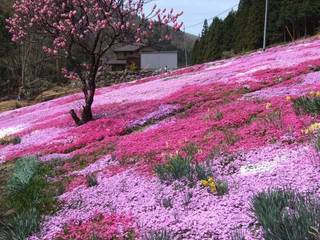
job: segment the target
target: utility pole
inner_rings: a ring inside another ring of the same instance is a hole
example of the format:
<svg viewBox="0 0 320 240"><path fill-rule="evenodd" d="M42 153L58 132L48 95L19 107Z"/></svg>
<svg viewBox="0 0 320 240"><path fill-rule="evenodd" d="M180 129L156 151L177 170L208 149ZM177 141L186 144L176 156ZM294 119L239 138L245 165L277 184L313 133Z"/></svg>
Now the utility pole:
<svg viewBox="0 0 320 240"><path fill-rule="evenodd" d="M267 32L267 28L268 14L268 0L266 0L265 7L265 17L264 28L264 32L263 47L263 51L267 50L266 49Z"/></svg>
<svg viewBox="0 0 320 240"><path fill-rule="evenodd" d="M186 36L185 25L184 27L184 45L185 59L185 67L189 66L188 65L188 56L186 46Z"/></svg>

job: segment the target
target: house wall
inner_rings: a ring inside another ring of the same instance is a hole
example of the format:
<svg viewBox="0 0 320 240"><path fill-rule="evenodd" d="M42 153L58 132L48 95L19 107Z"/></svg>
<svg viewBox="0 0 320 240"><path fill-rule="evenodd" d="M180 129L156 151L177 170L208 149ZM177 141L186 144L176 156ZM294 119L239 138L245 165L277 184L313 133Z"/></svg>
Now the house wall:
<svg viewBox="0 0 320 240"><path fill-rule="evenodd" d="M139 58L140 56L139 52L116 52L116 55L117 59L122 60L126 60L130 58Z"/></svg>
<svg viewBox="0 0 320 240"><path fill-rule="evenodd" d="M138 52L117 52L116 55L118 60L126 60L127 62L127 66L126 64L125 68L130 68L130 65L131 67L133 63L137 68L138 70L140 67L140 53Z"/></svg>
<svg viewBox="0 0 320 240"><path fill-rule="evenodd" d="M141 55L141 69L146 70L154 70L162 68L164 69L167 66L168 69L176 69L178 66L178 56L177 52L152 52L154 53L148 52L142 52Z"/></svg>

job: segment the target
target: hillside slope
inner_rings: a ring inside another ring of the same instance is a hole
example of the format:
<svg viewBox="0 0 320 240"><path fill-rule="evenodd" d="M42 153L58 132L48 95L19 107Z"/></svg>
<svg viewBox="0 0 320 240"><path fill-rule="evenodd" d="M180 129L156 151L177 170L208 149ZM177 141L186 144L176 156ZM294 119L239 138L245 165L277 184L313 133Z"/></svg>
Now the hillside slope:
<svg viewBox="0 0 320 240"><path fill-rule="evenodd" d="M138 237L151 230L167 229L175 235L176 239L230 239L234 230L242 230L247 239L262 239L262 233L250 211L250 200L255 193L273 187L288 187L303 193L309 193L320 197L320 171L319 158L313 143L315 138L314 127L304 131L320 119L315 114L298 114L294 106L294 99L311 93L312 97L320 94L320 38L306 40L231 59L194 66L165 74L98 90L94 104L95 120L81 127L75 127L68 112L72 108L80 108L83 95L77 94L0 114L0 138L7 136L19 136L22 143L14 145L0 145L0 164L4 165L19 157L37 155L43 162L58 161L59 168L63 173L59 178L67 178L68 184L64 194L58 197L64 205L58 212L44 221L41 232L31 239L69 239L67 227L78 234L76 239L87 239L82 233L92 230L106 234L105 221L95 221L94 217L101 213L106 219L111 216L112 228L125 230L133 229ZM215 178L228 182L229 192L221 197L212 193L199 182L191 188L181 181L170 184L163 184L154 173L154 167L176 154L191 144L196 147L194 161L210 163ZM86 177L93 174L97 176L98 186L87 188ZM169 199L170 204L162 204Z"/></svg>

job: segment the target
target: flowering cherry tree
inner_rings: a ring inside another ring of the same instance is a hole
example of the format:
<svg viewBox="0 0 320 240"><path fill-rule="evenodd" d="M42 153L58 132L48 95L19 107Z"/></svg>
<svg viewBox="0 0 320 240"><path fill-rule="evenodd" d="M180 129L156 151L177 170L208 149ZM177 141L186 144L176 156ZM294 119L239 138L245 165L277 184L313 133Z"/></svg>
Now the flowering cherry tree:
<svg viewBox="0 0 320 240"><path fill-rule="evenodd" d="M80 81L84 95L84 103L81 110L81 115L78 115L74 109L70 111L72 117L78 125L84 124L93 119L92 108L96 87L96 79L101 69L104 55L116 44L127 42L134 42L140 43L154 30L155 26L164 29L170 24L176 32L183 25L177 21L181 13L176 13L172 10L160 9L155 5L151 11L146 14L144 8L147 3L145 0L16 0L13 6L14 15L7 20L9 29L12 36L12 40L16 42L22 42L29 34L42 34L47 39L47 45L42 47L46 53L53 56L58 55L66 56L66 66L62 70L65 76L71 80ZM164 38L171 37L165 34Z"/></svg>

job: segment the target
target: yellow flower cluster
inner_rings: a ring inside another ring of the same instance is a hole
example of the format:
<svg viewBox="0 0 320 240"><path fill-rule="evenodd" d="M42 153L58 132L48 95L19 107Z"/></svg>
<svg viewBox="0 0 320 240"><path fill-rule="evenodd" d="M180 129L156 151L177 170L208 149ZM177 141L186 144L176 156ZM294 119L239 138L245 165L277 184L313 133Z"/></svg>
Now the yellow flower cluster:
<svg viewBox="0 0 320 240"><path fill-rule="evenodd" d="M201 183L203 187L209 187L210 191L213 193L215 193L217 190L216 186L216 182L214 181L213 177L208 177L208 179L206 180L201 180Z"/></svg>
<svg viewBox="0 0 320 240"><path fill-rule="evenodd" d="M272 104L271 103L267 103L266 106L267 111L268 109L272 108Z"/></svg>
<svg viewBox="0 0 320 240"><path fill-rule="evenodd" d="M304 130L301 131L306 134L311 134L319 130L320 130L320 123L315 123L309 126L309 127Z"/></svg>
<svg viewBox="0 0 320 240"><path fill-rule="evenodd" d="M310 91L309 94L309 96L314 97L320 97L320 91Z"/></svg>

